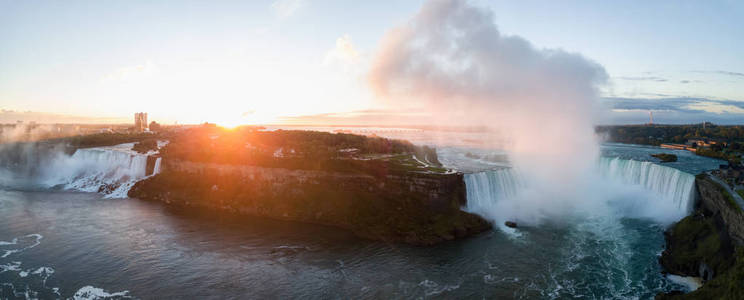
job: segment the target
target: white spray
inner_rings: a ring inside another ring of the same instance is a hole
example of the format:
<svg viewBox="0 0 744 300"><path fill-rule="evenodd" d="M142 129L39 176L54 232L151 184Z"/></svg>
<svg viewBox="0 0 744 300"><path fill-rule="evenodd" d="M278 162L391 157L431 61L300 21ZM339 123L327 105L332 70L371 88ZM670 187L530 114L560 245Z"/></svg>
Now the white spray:
<svg viewBox="0 0 744 300"><path fill-rule="evenodd" d="M598 86L606 81L607 75L601 66L577 54L556 50L537 49L521 37L502 35L495 25L493 14L488 10L473 6L464 1L446 0L433 0L426 3L410 22L387 32L375 58L369 76L371 86L379 98L397 106L416 107L431 113L433 124L483 125L509 133L506 147L515 168L523 177L530 179L520 193L501 205L490 217L499 220L510 218L536 224L546 218L563 215L590 204L582 194L591 189L594 166L599 154L598 144L593 129Z"/></svg>

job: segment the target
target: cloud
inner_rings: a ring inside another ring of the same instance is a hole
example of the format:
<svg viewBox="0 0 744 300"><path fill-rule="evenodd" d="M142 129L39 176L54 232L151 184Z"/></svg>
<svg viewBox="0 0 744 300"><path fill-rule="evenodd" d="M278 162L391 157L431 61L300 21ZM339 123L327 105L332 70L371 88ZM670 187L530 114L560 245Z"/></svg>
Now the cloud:
<svg viewBox="0 0 744 300"><path fill-rule="evenodd" d="M355 64L359 61L361 56L359 52L355 47L352 42L351 37L347 34L346 34L336 39L335 47L328 52L324 60L324 65L328 65L337 62L339 62L345 65L351 65Z"/></svg>
<svg viewBox="0 0 744 300"><path fill-rule="evenodd" d="M89 123L87 124L96 123L100 124L107 123L127 123L132 121L128 118L121 118L117 117L113 118L109 117L85 117L69 115L29 111L18 111L6 109L0 109L0 124L5 123L15 123L19 121L26 123L31 122L35 122L39 124L66 123Z"/></svg>
<svg viewBox="0 0 744 300"><path fill-rule="evenodd" d="M668 81L667 79L659 77L651 76L646 76L644 77L616 77L617 79L633 81L649 81L660 82L664 82Z"/></svg>
<svg viewBox="0 0 744 300"><path fill-rule="evenodd" d="M285 19L293 15L302 8L306 5L305 0L276 0L271 4L271 8L274 12L277 17L281 19Z"/></svg>
<svg viewBox="0 0 744 300"><path fill-rule="evenodd" d="M699 80L681 80L678 82L684 84L693 83L703 83L703 81Z"/></svg>
<svg viewBox="0 0 744 300"><path fill-rule="evenodd" d="M101 79L102 82L117 81L127 81L150 78L158 72L158 68L152 61L147 61L146 63L137 65L131 66L122 67L114 71L103 76Z"/></svg>
<svg viewBox="0 0 744 300"><path fill-rule="evenodd" d="M486 216L500 221L507 217L536 224L546 214L558 214L569 211L574 201L581 198L575 194L586 181L581 179L592 170L599 151L593 128L596 117L598 88L607 81L607 74L602 66L578 54L558 49L539 49L521 37L502 34L495 24L493 12L460 0L432 0L427 2L410 21L388 31L385 35L372 61L368 81L378 101L391 107L414 108L431 115L427 125L460 126L486 126L504 133L505 147L515 168L531 180L531 189L519 199L500 202L498 207L488 211L500 215ZM549 201L543 195L551 195Z"/></svg>
<svg viewBox="0 0 744 300"><path fill-rule="evenodd" d="M702 98L680 97L672 98L604 98L603 101L610 109L628 111L632 110L653 111L669 111L691 113L715 113L720 114L724 113L739 114L744 114L744 101L728 100L722 100Z"/></svg>
<svg viewBox="0 0 744 300"><path fill-rule="evenodd" d="M709 73L725 75L737 77L744 77L744 73L738 72L729 71L719 70L711 71L707 71L697 70L699 71L694 71L692 72L699 73Z"/></svg>

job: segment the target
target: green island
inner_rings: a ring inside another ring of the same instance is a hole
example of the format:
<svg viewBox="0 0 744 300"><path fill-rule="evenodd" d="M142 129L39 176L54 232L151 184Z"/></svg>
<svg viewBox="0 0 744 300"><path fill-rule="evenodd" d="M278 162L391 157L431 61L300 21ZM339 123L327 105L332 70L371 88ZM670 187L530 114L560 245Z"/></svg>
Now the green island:
<svg viewBox="0 0 744 300"><path fill-rule="evenodd" d="M480 217L459 209L465 205L466 195L463 174L444 169L439 161L434 148L414 145L406 141L339 133L287 130L265 131L259 128L245 127L230 130L212 126L201 126L170 134L168 144L160 149L159 156L162 160L162 172L135 184L129 191L130 197L185 207L214 210L230 213L328 225L347 229L360 237L389 242L402 242L415 245L430 245L479 233L489 229L491 225Z"/></svg>
<svg viewBox="0 0 744 300"><path fill-rule="evenodd" d="M657 158L661 160L661 162L676 162L677 160L677 156L673 154L661 153L657 153L659 154L653 154L650 156Z"/></svg>

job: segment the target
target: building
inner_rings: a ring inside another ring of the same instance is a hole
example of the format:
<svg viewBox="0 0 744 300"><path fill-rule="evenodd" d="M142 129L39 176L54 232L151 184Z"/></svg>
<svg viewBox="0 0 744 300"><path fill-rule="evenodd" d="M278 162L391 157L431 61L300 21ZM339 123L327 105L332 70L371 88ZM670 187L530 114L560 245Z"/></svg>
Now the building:
<svg viewBox="0 0 744 300"><path fill-rule="evenodd" d="M133 129L137 132L142 132L146 130L148 125L147 120L147 113L141 112L139 113L135 113L134 120L135 125Z"/></svg>
<svg viewBox="0 0 744 300"><path fill-rule="evenodd" d="M670 149L681 150L685 150L693 152L696 152L697 149L684 144L661 144L660 146L661 148Z"/></svg>

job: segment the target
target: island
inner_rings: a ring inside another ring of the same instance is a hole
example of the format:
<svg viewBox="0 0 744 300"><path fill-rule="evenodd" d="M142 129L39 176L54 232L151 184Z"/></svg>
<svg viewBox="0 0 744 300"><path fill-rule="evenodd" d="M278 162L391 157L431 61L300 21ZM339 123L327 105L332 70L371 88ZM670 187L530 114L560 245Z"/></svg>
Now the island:
<svg viewBox="0 0 744 300"><path fill-rule="evenodd" d="M676 162L677 160L677 156L673 154L661 153L657 153L659 154L653 154L650 156L660 159L662 163L669 162Z"/></svg>
<svg viewBox="0 0 744 300"><path fill-rule="evenodd" d="M434 148L414 145L406 141L339 133L290 130L269 131L248 127L229 130L212 126L202 126L173 134L169 139L169 143L160 150L161 172L135 184L129 191L130 197L200 210L205 209L227 213L329 225L349 230L360 237L388 242L402 242L414 245L431 245L445 241L469 236L491 229L491 224L478 216L459 209L466 204L466 192L463 174L443 168L439 162Z"/></svg>

